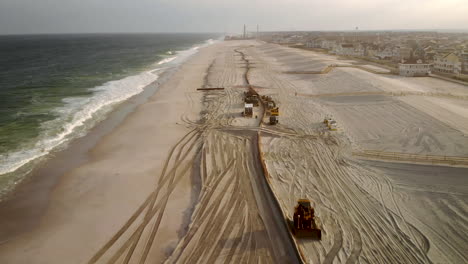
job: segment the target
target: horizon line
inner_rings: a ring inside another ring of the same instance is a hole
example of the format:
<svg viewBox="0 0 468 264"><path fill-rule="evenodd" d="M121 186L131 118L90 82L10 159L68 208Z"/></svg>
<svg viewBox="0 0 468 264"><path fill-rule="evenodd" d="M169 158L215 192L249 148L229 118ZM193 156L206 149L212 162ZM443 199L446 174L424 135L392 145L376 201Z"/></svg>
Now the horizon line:
<svg viewBox="0 0 468 264"><path fill-rule="evenodd" d="M347 29L345 30L333 29L325 30L327 29L301 30L269 30L259 31L259 33L265 33L288 32L425 32L448 33L468 33L468 28L464 29L439 28L431 29L423 28L421 29ZM45 35L93 35L130 34L220 34L225 35L234 33L220 32L198 31L200 32L180 31L173 31L171 32L167 31L157 32L159 31L149 32L128 32L122 31L120 32L49 32L27 33L0 33L0 36L22 36ZM257 32L255 31L247 31L250 32ZM236 33L234 34L242 34L240 33Z"/></svg>

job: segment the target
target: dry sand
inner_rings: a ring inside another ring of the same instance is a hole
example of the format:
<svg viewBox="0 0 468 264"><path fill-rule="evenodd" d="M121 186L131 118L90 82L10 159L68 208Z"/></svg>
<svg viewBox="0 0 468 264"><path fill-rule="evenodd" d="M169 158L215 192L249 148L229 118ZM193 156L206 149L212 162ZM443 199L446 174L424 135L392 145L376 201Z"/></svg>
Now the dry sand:
<svg viewBox="0 0 468 264"><path fill-rule="evenodd" d="M273 129L279 131L289 130L294 132L295 136L279 136L271 132L262 134L262 143L265 157L275 193L282 205L284 213L292 217L293 206L298 198L310 198L323 225L323 241L296 240L308 263L466 263L468 259L466 251L468 241L464 235L468 230L468 180L468 169L444 166L407 164L359 160L350 154L357 150L371 150L399 152L423 156L427 154L468 157L468 141L466 137L468 87L430 78L406 78L395 76L375 74L355 68L337 68L327 74L283 74L291 69L305 69L305 57L311 60L308 70L320 71L320 67L340 62L335 57L319 54L314 58L309 51L295 50L270 44L266 44L249 50L253 60L267 67L253 69L250 82L269 88L268 92L280 105L280 124ZM339 132L328 131L322 123L325 116L331 116L338 121Z"/></svg>
<svg viewBox="0 0 468 264"><path fill-rule="evenodd" d="M374 151L426 155L468 156L467 121L467 87L430 78L406 78L368 72L378 68L335 68L327 74L286 74L291 71L319 72L330 65L352 66L355 62L323 54L253 41L227 41L204 48L191 58L145 103L141 105L89 152L89 161L63 175L52 193L47 209L36 228L0 246L0 263L296 263L299 256L287 231L283 215L291 217L296 199L310 198L323 225L322 241L294 239L306 263L467 263L468 203L467 169L433 165L421 165L364 160L352 154L357 151ZM254 108L257 118L242 118L242 95L246 88L247 59L250 63L247 79L261 95L271 95L280 107L280 123L274 127L261 123L263 107ZM270 178L272 194L260 165L257 132ZM339 131L329 132L322 123L323 118L330 115L338 121ZM225 87L223 91L196 92L199 87Z"/></svg>

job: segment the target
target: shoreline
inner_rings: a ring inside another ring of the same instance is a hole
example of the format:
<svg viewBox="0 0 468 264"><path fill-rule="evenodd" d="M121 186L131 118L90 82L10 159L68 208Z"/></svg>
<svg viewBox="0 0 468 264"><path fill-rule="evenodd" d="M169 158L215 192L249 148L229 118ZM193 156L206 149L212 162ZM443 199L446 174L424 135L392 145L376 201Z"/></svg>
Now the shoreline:
<svg viewBox="0 0 468 264"><path fill-rule="evenodd" d="M200 96L195 89L201 86L210 60L214 55L214 44L199 47L197 52L189 56L179 64L166 70L160 78L145 88L143 92L128 99L120 105L84 136L73 140L67 148L57 153L34 171L5 202L0 203L0 214L8 217L1 217L0 224L5 227L0 234L0 262L23 262L40 255L43 261L53 259L62 264L68 256L78 256L76 263L88 261L104 242L127 218L153 186L162 165L170 148L189 128L179 118L198 120L200 111L200 101L187 97ZM176 187L173 206L177 208L169 215L164 217L160 236L167 238L161 240L163 245L150 259L165 259L177 242L187 229L201 186L197 186L200 182L192 172ZM26 252L20 256L13 253L22 247ZM149 149L146 140L155 146ZM96 234L90 231L99 227ZM209 56L199 54L208 51ZM149 116L153 122L145 121ZM49 243L41 244L45 238ZM55 248L62 248L58 254ZM149 157L156 162L148 162ZM187 80L187 74L193 76ZM80 239L76 239L76 235L81 235Z"/></svg>
<svg viewBox="0 0 468 264"><path fill-rule="evenodd" d="M91 84L82 90L86 91L86 96L78 96L74 94L65 94L61 99L61 104L48 110L54 114L54 118L43 123L38 136L25 146L9 150L2 154L2 164L0 168L0 203L8 199L23 182L28 179L31 174L46 163L50 158L68 148L71 143L77 139L87 135L95 127L109 117L120 105L144 92L147 86L160 82L166 71L178 67L201 48L211 44L218 40L208 39L200 39L195 42L188 40L184 44L180 43L176 45L171 53L163 53L159 50L156 58L152 58L143 66L118 76L113 76L109 79L102 80L102 82ZM129 69L134 69L128 64Z"/></svg>
<svg viewBox="0 0 468 264"><path fill-rule="evenodd" d="M47 154L50 156L25 176L25 178L10 192L4 196L0 202L0 226L9 226L0 230L0 245L17 236L34 228L34 221L39 219L47 208L50 196L55 186L60 182L60 178L68 171L75 169L90 159L90 151L107 135L111 133L117 127L124 122L127 117L139 106L146 102L158 92L159 87L167 81L181 65L177 65L164 71L158 79L145 87L141 93L135 95L121 103L114 109L101 121L88 131L87 135L73 139L66 148Z"/></svg>

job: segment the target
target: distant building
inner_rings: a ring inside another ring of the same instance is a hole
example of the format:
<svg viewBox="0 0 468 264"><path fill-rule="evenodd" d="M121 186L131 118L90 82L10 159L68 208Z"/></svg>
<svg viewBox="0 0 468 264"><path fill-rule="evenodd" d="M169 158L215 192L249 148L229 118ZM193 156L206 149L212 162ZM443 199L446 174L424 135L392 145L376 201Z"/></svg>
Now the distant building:
<svg viewBox="0 0 468 264"><path fill-rule="evenodd" d="M412 77L427 76L430 72L431 68L431 64L426 63L422 63L422 60L414 61L404 61L403 59L402 63L399 63L399 75L403 76Z"/></svg>
<svg viewBox="0 0 468 264"><path fill-rule="evenodd" d="M321 48L330 50L334 48L336 44L336 41L332 40L324 40L323 42L322 40L321 46L322 44Z"/></svg>
<svg viewBox="0 0 468 264"><path fill-rule="evenodd" d="M424 48L424 60L427 62L433 62L436 54L436 50L435 52L432 47L428 46L429 47Z"/></svg>
<svg viewBox="0 0 468 264"><path fill-rule="evenodd" d="M460 57L462 65L461 70L462 73L464 74L468 74L468 53L467 51L463 51L465 52L461 53Z"/></svg>
<svg viewBox="0 0 468 264"><path fill-rule="evenodd" d="M400 59L410 59L413 55L413 50L411 48L407 47L400 47L399 53L400 57Z"/></svg>
<svg viewBox="0 0 468 264"><path fill-rule="evenodd" d="M364 56L365 49L361 46L363 45L347 43L343 43L341 44L335 45L333 52L338 55L349 56Z"/></svg>
<svg viewBox="0 0 468 264"><path fill-rule="evenodd" d="M369 43L361 43L362 46L364 50L364 56L370 57L371 58L375 58L375 57L378 52L378 45L373 44Z"/></svg>
<svg viewBox="0 0 468 264"><path fill-rule="evenodd" d="M395 46L397 47L393 47L392 52L392 54L391 59L396 62L400 61L401 59L401 55L400 51L401 51L399 46Z"/></svg>
<svg viewBox="0 0 468 264"><path fill-rule="evenodd" d="M460 59L455 53L451 52L452 53L441 53L437 54L434 58L434 71L436 72L452 74L457 74L461 72L462 64Z"/></svg>
<svg viewBox="0 0 468 264"><path fill-rule="evenodd" d="M392 58L393 56L393 51L392 47L388 46L383 49L377 52L376 51L375 57L380 58L378 59L383 59L388 60Z"/></svg>
<svg viewBox="0 0 468 264"><path fill-rule="evenodd" d="M306 47L309 48L322 48L324 39L319 38L317 39L310 40L306 42Z"/></svg>
<svg viewBox="0 0 468 264"><path fill-rule="evenodd" d="M424 60L426 56L426 52L424 48L420 46L419 46L413 50L413 52L412 57L418 59Z"/></svg>

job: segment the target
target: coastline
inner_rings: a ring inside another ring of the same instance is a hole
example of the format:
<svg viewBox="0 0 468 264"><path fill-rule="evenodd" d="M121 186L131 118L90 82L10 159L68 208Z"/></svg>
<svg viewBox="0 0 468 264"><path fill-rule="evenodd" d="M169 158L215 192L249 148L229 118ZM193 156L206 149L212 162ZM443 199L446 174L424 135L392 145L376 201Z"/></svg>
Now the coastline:
<svg viewBox="0 0 468 264"><path fill-rule="evenodd" d="M208 45L214 42L210 35L205 38L192 39L188 37L181 37L187 39L171 44L164 44L159 45L157 40L153 50L144 47L139 54L132 56L124 53L117 64L113 58L112 50L100 57L108 57L100 62L82 60L76 63L75 68L83 68L92 72L72 72L65 70L62 75L43 77L42 81L47 86L47 81L51 82L52 87L44 92L46 98L53 98L54 102L48 102L45 107L40 106L41 101L35 98L42 96L23 88L22 93L33 93L35 97L31 101L34 107L18 110L17 114L12 115L16 106L4 105L8 111L2 120L2 143L0 157L0 202L7 198L26 177L34 170L42 165L49 159L65 148L73 141L88 134L90 130L106 118L117 107L132 97L143 92L147 86L159 80L164 72L181 64L189 57L197 52L198 48ZM95 65L105 70L117 72L116 66L121 72L107 74L99 72L94 77L66 77L75 74L79 76L95 73L85 65ZM53 82L71 80L63 85L67 91L53 96ZM7 122L17 122L16 117L21 118L19 127L15 129L15 125ZM38 110L41 116L37 121L30 117L34 115ZM27 127L33 135L27 134ZM11 78L19 78L13 73ZM13 93L11 101L16 100ZM166 52L170 48L176 51ZM34 122L42 120L38 125ZM6 89L12 89L7 84ZM39 70L33 74L38 75ZM85 50L89 53L94 51Z"/></svg>
<svg viewBox="0 0 468 264"><path fill-rule="evenodd" d="M140 105L144 103L158 91L160 85L169 79L174 73L180 65L176 67L171 68L162 73L159 79L145 87L142 93L136 95L123 102L110 112L105 119L100 122L89 131L85 136L76 138L70 142L66 148L55 152L51 155L52 157L44 161L31 171L26 176L11 192L4 196L2 201L0 201L0 225L9 227L0 229L0 245L17 236L34 228L36 222L43 214L46 209L51 193L62 177L66 172L76 168L90 160L89 151L94 148L102 138L111 133L117 127Z"/></svg>
<svg viewBox="0 0 468 264"><path fill-rule="evenodd" d="M200 108L199 103L194 100L187 104L187 93L195 91L203 82L203 74L208 66L207 59L213 57L200 55L207 47L200 47L199 51L174 68L167 71L154 83L145 88L143 92L129 99L117 107L107 118L92 129L86 136L76 139L64 150L58 152L30 175L5 202L0 205L0 214L8 217L2 217L1 224L5 227L0 234L0 260L8 262L23 262L40 255L44 262L51 259L56 259L57 263L63 263L67 256L82 256L76 263L86 262L103 242L131 213L149 191L170 148L178 138L189 130L177 120L183 115L197 121ZM165 245L155 258L164 258L170 245L175 243L181 229L187 222L187 210L193 207L193 197L198 187L193 188L191 184L197 180L192 177L185 179L175 203L181 207L175 215L179 218L166 221L169 226L162 234L168 238ZM19 256L13 253L19 248L28 248L32 250ZM111 158L118 156L119 161L108 164L99 164ZM140 152L132 158L134 167L130 166L131 161L127 159L133 151ZM83 235L82 241L68 241L77 235ZM183 81L192 70L197 72L188 80ZM43 239L55 241L46 245L40 244ZM152 149L141 150L148 146L145 141L151 141ZM53 247L65 247L59 255ZM152 123L145 122L148 116L155 119ZM100 227L86 235L82 233ZM99 230L99 236L92 233ZM143 163L135 156L143 158ZM76 235L70 237L69 231ZM119 151L127 155L118 155ZM73 249L74 253L66 252ZM191 65L194 60L198 62Z"/></svg>

